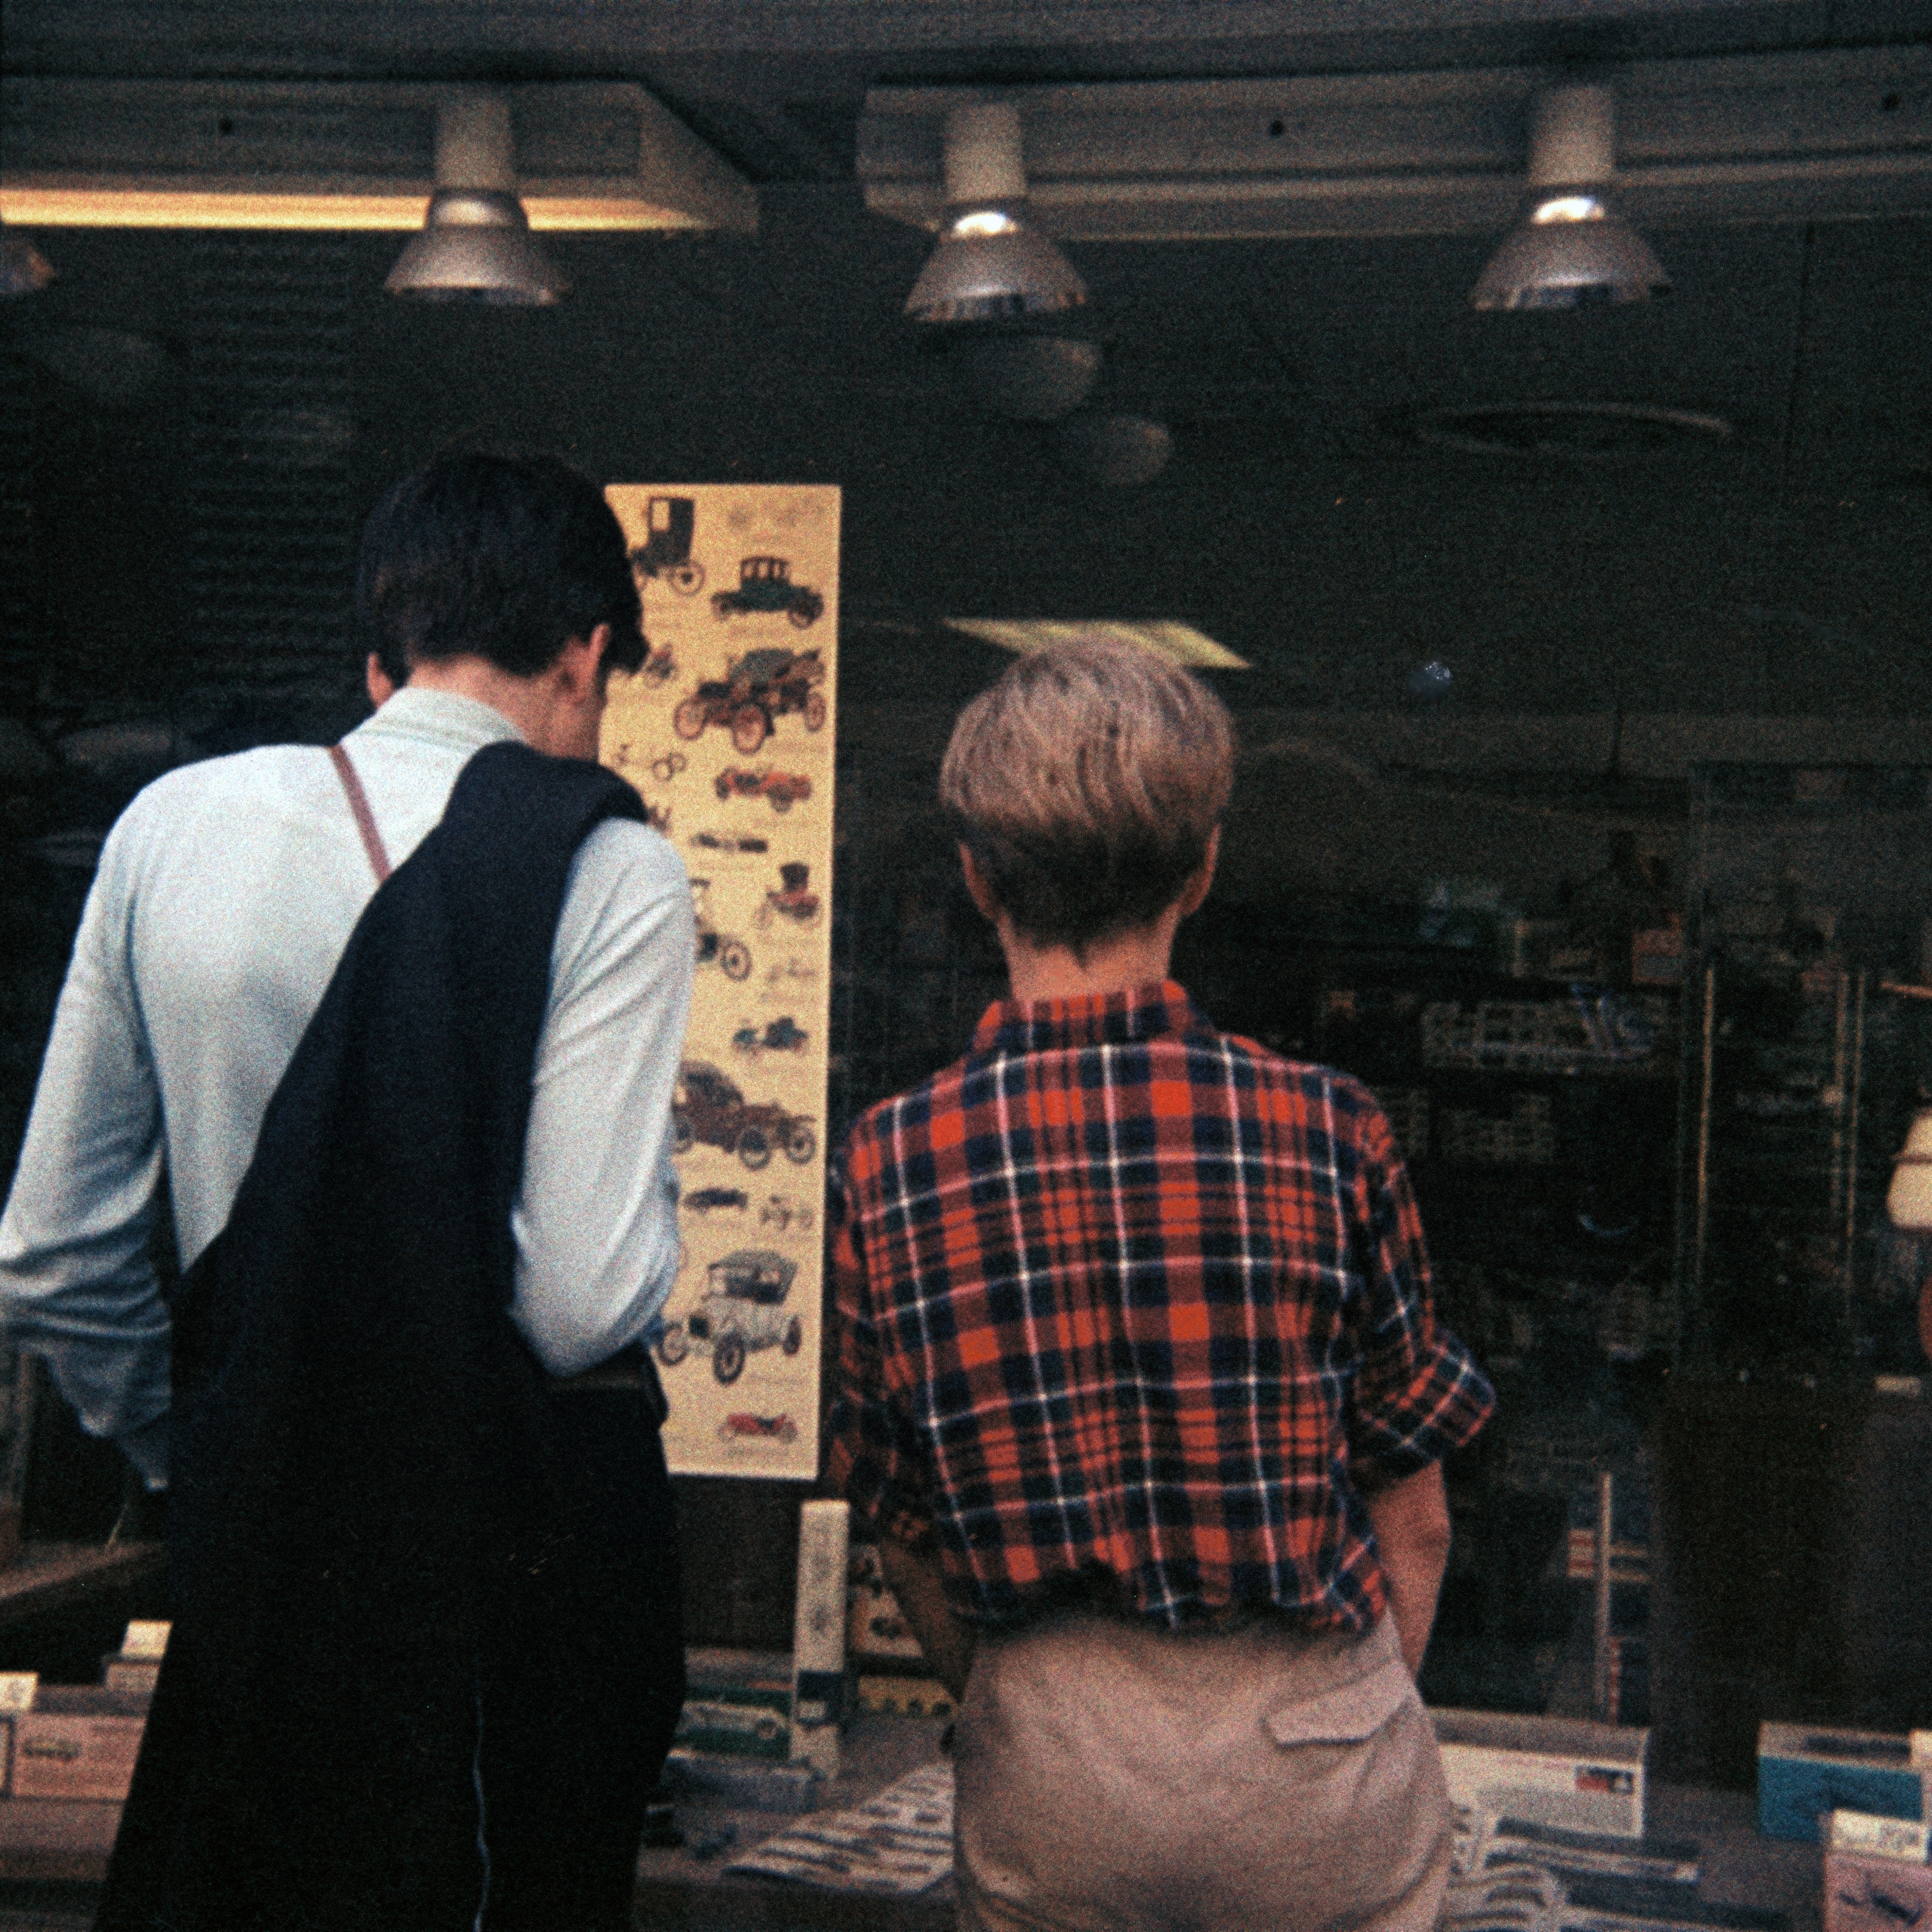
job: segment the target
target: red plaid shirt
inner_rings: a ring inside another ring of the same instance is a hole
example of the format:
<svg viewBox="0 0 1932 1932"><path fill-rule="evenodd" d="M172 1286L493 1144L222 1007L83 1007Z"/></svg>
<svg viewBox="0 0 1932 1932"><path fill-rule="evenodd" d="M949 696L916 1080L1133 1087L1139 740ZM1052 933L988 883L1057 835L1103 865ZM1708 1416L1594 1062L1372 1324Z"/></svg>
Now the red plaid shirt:
<svg viewBox="0 0 1932 1932"><path fill-rule="evenodd" d="M1073 1579L1109 1574L1142 1612L1175 1625L1229 1604L1281 1608L1310 1629L1366 1630L1384 1610L1386 1592L1352 1466L1360 1458L1396 1478L1418 1472L1475 1434L1493 1407L1492 1391L1460 1343L1435 1320L1422 1230L1388 1123L1366 1088L1331 1069L1287 1063L1252 1042L1213 1031L1172 982L1103 998L994 1005L962 1062L863 1116L847 1142L845 1215L835 1245L839 1386L832 1415L830 1468L863 1526L913 1545L935 1535L950 1600L967 1616L1006 1622Z"/></svg>

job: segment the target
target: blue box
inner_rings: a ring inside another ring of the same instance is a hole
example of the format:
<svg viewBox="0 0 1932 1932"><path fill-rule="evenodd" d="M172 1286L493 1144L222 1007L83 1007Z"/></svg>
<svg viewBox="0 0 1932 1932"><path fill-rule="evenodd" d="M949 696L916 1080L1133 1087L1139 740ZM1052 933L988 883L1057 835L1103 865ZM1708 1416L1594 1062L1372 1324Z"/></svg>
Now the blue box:
<svg viewBox="0 0 1932 1932"><path fill-rule="evenodd" d="M1920 1821L1924 1815L1922 1774L1911 1767L1909 1738L1904 1736L1767 1722L1760 1726L1758 1751L1759 1824L1763 1835L1818 1843L1820 1816L1838 1809L1876 1816Z"/></svg>

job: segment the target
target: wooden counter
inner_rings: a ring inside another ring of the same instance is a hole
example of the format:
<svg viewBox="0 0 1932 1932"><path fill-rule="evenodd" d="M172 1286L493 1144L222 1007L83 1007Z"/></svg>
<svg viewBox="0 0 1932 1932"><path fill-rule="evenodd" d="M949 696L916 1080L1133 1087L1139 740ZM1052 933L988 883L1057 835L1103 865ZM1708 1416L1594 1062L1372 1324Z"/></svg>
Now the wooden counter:
<svg viewBox="0 0 1932 1932"><path fill-rule="evenodd" d="M0 1627L65 1606L94 1593L122 1588L160 1572L164 1565L164 1549L160 1543L142 1542L104 1546L94 1544L34 1542L22 1547L17 1564L0 1572Z"/></svg>

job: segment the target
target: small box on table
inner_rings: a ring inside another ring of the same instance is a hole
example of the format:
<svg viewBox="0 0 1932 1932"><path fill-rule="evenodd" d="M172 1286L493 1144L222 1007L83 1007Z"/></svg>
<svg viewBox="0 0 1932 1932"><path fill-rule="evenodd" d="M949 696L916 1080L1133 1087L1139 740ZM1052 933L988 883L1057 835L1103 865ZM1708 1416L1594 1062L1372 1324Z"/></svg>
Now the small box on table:
<svg viewBox="0 0 1932 1932"><path fill-rule="evenodd" d="M1582 1832L1634 1838L1643 1835L1648 1730L1531 1715L1438 1708L1432 1712L1451 1803L1464 1809Z"/></svg>
<svg viewBox="0 0 1932 1932"><path fill-rule="evenodd" d="M1932 1867L1927 1863L1928 1828L1924 1823L1838 1810L1830 1814L1826 1833L1824 1932L1900 1932L1924 1921L1932 1911Z"/></svg>
<svg viewBox="0 0 1932 1932"><path fill-rule="evenodd" d="M1849 1810L1880 1817L1918 1821L1924 1815L1922 1774L1912 1764L1910 1740L1902 1735L1767 1722L1760 1726L1757 1751L1760 1830L1766 1836L1815 1843L1820 1839L1820 1816L1835 1810Z"/></svg>
<svg viewBox="0 0 1932 1932"><path fill-rule="evenodd" d="M146 1723L146 1702L92 1686L41 1688L33 1708L15 1717L10 1790L14 1798L60 1798L120 1802L127 1796Z"/></svg>
<svg viewBox="0 0 1932 1932"><path fill-rule="evenodd" d="M686 1696L676 1732L676 1744L684 1750L717 1756L785 1760L790 1756L794 1673L792 1658L786 1653L693 1647L686 1651Z"/></svg>
<svg viewBox="0 0 1932 1932"><path fill-rule="evenodd" d="M844 1715L845 1649L850 1506L842 1500L813 1499L802 1504L793 1659L794 1670L791 1707L790 1759L811 1765L825 1776L836 1776L840 1766L840 1727Z"/></svg>

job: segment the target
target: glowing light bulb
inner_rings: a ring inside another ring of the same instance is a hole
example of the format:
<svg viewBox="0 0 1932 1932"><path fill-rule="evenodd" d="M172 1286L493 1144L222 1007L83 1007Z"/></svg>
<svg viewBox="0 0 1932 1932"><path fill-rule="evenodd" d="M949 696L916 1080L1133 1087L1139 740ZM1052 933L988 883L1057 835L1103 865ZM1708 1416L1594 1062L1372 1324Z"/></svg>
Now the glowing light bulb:
<svg viewBox="0 0 1932 1932"><path fill-rule="evenodd" d="M1538 225L1604 220L1607 213L1601 201L1594 196L1581 194L1558 196L1539 203L1532 212L1530 220Z"/></svg>
<svg viewBox="0 0 1932 1932"><path fill-rule="evenodd" d="M958 217L951 224L950 232L955 236L993 236L1014 232L1019 225L1011 215L1002 209L970 210Z"/></svg>

